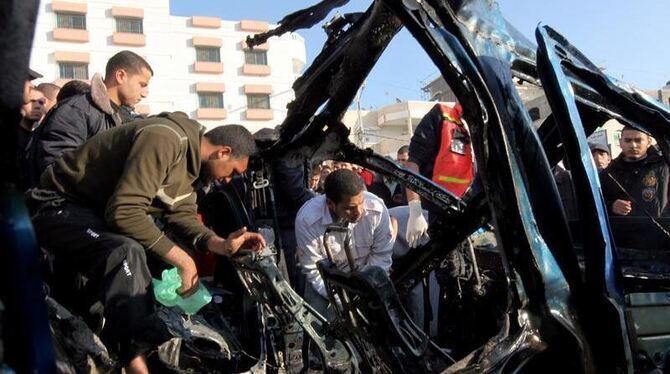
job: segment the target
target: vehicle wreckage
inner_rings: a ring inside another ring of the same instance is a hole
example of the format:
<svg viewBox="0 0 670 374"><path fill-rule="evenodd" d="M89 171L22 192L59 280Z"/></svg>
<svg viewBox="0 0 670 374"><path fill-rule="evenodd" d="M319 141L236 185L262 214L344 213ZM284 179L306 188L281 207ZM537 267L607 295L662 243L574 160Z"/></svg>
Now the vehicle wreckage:
<svg viewBox="0 0 670 374"><path fill-rule="evenodd" d="M275 138L261 140L262 154L254 163L242 197L233 187L222 187L207 203L205 219L222 236L244 225L277 227L271 160L280 159L296 169L333 159L355 163L402 183L440 208L442 215L430 231L431 242L394 261L392 274L373 268L342 272L325 259L318 265L336 315L331 321L320 315L291 288L277 265L282 243L262 254L244 252L231 260L221 259L211 288L215 301L188 320L171 310L159 311L171 338L160 346L156 356L167 369L192 372L271 371L296 373L314 369L303 348L311 343L320 358L319 370L330 372L641 372L670 371L670 238L666 236L670 220L650 218L659 230L651 229L656 249L631 246L625 235L632 226L649 223L608 217L586 138L601 124L612 118L653 135L666 161L670 165L670 110L630 87L607 76L563 36L549 26L538 25L533 44L505 21L496 3L483 0L375 0L366 11L337 17L325 25L328 38L320 54L293 86L296 96ZM341 119L382 52L401 28L405 26L426 52L457 97L470 130L480 183L462 200L428 180L370 151L351 144ZM488 312L464 319L465 313L449 316L461 335L433 338L410 318L400 299L442 265L446 256L457 250L473 270L453 302L462 310ZM270 37L315 25L348 0L322 2L284 17L275 29L247 39L248 46L260 45ZM50 320L61 322L55 339L66 357L83 350L98 367L114 367L103 350L93 350L80 343L90 340L71 338L62 321L78 318L59 308ZM542 88L552 112L536 129L515 87L514 80ZM561 160L570 165L580 218L567 219L551 170ZM463 249L468 237L483 225L493 228L496 249ZM333 227L325 235L347 235L341 228ZM253 193L256 202L248 212L244 203Z"/></svg>

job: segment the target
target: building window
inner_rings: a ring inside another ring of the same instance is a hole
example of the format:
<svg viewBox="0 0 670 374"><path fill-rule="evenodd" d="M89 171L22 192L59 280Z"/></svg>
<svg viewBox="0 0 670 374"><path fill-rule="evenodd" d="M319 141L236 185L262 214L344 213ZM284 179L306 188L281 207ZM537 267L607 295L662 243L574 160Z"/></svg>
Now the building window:
<svg viewBox="0 0 670 374"><path fill-rule="evenodd" d="M116 17L116 31L122 33L126 33L143 34L143 20L140 18L130 18Z"/></svg>
<svg viewBox="0 0 670 374"><path fill-rule="evenodd" d="M57 23L57 28L74 29L86 30L86 14L62 13L56 13Z"/></svg>
<svg viewBox="0 0 670 374"><path fill-rule="evenodd" d="M89 79L88 72L88 63L66 62L59 62L59 79L72 79L87 80Z"/></svg>
<svg viewBox="0 0 670 374"><path fill-rule="evenodd" d="M206 92L204 93L198 93L199 103L199 108L223 108L223 94L216 92Z"/></svg>
<svg viewBox="0 0 670 374"><path fill-rule="evenodd" d="M257 65L267 65L267 52L265 51L245 50L245 62L246 64Z"/></svg>
<svg viewBox="0 0 670 374"><path fill-rule="evenodd" d="M221 63L220 48L216 47L196 47L196 61L203 62L214 62Z"/></svg>
<svg viewBox="0 0 670 374"><path fill-rule="evenodd" d="M269 95L265 94L247 94L247 109L270 109L270 99Z"/></svg>

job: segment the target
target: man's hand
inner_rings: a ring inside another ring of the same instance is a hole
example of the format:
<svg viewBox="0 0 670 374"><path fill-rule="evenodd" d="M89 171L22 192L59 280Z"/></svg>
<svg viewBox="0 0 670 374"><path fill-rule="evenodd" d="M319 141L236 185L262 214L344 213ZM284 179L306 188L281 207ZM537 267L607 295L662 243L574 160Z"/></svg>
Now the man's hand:
<svg viewBox="0 0 670 374"><path fill-rule="evenodd" d="M193 260L189 257L189 261L181 266L177 266L178 271L182 281L182 285L178 292L180 295L185 297L188 296L196 291L198 286L198 278L197 269L195 264Z"/></svg>
<svg viewBox="0 0 670 374"><path fill-rule="evenodd" d="M616 199L612 205L612 211L614 214L621 215L628 215L630 214L632 210L632 206L631 201Z"/></svg>
<svg viewBox="0 0 670 374"><path fill-rule="evenodd" d="M409 215L406 232L406 239L410 248L416 248L420 243L422 237L426 232L428 228L428 224L423 214L420 199L409 201Z"/></svg>
<svg viewBox="0 0 670 374"><path fill-rule="evenodd" d="M243 228L234 232L230 234L226 240L230 246L231 254L235 254L238 250L242 248L247 249L251 249L255 251L259 251L266 247L266 242L262 235L252 232L247 232L247 228L243 226Z"/></svg>
<svg viewBox="0 0 670 374"><path fill-rule="evenodd" d="M179 247L174 245L163 257L165 261L177 268L182 281L182 285L178 292L181 296L186 296L192 293L197 289L198 279L197 269L195 263L189 254Z"/></svg>
<svg viewBox="0 0 670 374"><path fill-rule="evenodd" d="M242 248L257 251L262 250L266 245L264 238L259 233L247 232L247 228L244 227L232 233L225 240L219 237L214 237L208 242L208 247L211 252L229 257L233 255Z"/></svg>

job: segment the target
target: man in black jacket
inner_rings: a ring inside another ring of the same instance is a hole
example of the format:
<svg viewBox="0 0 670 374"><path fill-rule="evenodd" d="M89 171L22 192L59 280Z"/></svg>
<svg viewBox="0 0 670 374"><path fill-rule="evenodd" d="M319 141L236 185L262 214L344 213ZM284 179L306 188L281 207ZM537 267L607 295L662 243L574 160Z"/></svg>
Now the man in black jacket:
<svg viewBox="0 0 670 374"><path fill-rule="evenodd" d="M74 96L57 104L36 133L29 150L31 185L36 185L39 176L45 168L59 158L65 151L78 148L89 138L98 133L134 119L131 110L141 99L147 96L149 82L154 73L151 67L142 57L130 51L121 51L109 59L106 67L104 83L96 73L91 82L91 89L89 93Z"/></svg>
<svg viewBox="0 0 670 374"><path fill-rule="evenodd" d="M669 169L663 158L652 144L650 135L627 126L622 131L620 141L622 152L601 174L602 192L606 202L608 210L611 214L626 216L644 216L648 214L654 217L670 215L670 208L668 203L669 193Z"/></svg>

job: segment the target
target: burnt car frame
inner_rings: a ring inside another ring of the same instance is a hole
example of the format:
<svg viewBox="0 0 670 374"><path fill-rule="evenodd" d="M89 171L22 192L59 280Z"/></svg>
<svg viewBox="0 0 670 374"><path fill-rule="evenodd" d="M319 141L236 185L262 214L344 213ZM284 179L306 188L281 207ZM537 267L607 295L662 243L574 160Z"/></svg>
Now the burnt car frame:
<svg viewBox="0 0 670 374"><path fill-rule="evenodd" d="M493 223L507 280L509 301L502 330L483 346L452 366L467 371L503 371L520 369L561 368L585 372L640 371L667 367L667 326L649 327L645 333L656 336L648 340L637 335L641 322L638 306L665 305L667 297L667 266L654 269L642 266L629 272L619 257L631 257L625 247L617 249L612 229L600 191L597 171L590 159L586 137L610 117L654 136L668 164L670 152L670 111L643 94L607 76L553 28L541 25L536 30L537 47L506 22L494 1L423 1L375 0L365 13L351 14L329 24L326 46L294 86L296 98L280 128L280 139L263 153L268 158L295 152L292 159L318 161L332 158L352 162L398 180L442 208L443 216L432 231L434 246L411 254L395 270L391 278L397 290L409 289L432 270L440 260L486 221ZM467 201L460 200L429 181L347 141L347 129L340 121L371 68L399 29L405 26L434 62L464 108L464 117L470 128L482 189ZM578 222L568 222L550 168L563 158L570 164L580 212ZM514 85L513 78L543 88L553 112L536 131ZM270 36L312 25L331 8L346 2L324 2L284 17L277 29L248 39L249 45L260 44ZM667 262L667 254L647 253L631 260L640 263L660 258ZM660 239L668 243L670 239L661 231ZM657 312L666 316L669 310L661 308Z"/></svg>
<svg viewBox="0 0 670 374"><path fill-rule="evenodd" d="M375 0L364 13L349 14L327 25L328 39L321 53L294 85L296 99L289 105L287 117L279 129L279 138L263 149L262 159L282 158L296 166L333 158L353 162L397 180L440 208L443 213L431 230L432 243L397 263L391 277L375 272L340 273L326 262L319 265L333 299L343 300L340 316L357 312L364 316L377 315L382 328L353 330L354 319L338 318L342 333L337 333L296 296L276 274L276 265L267 258L242 257L233 261L241 280L260 307L274 311L281 335L295 337L299 328L290 324L317 326L307 334L314 340L336 339L338 361L327 367L328 371L395 371L498 372L552 370L584 372L644 372L659 368L668 370L667 353L670 345L664 325L646 323L656 313L667 313L669 280L667 270L644 265L668 257L661 253L630 254L618 248L599 188L596 170L588 157L586 138L604 120L613 118L653 135L666 160L670 164L670 110L607 76L556 31L545 25L536 30L537 46L527 40L505 21L495 3L481 0ZM349 142L342 118L364 80L400 28L406 27L427 53L460 101L471 133L482 188L463 200L416 174ZM499 331L482 342L482 346L455 362L408 322L395 294L409 291L438 266L442 259L477 229L488 222L495 228L506 294ZM249 38L248 45L257 45L274 35L314 25L347 0L327 1L285 17L275 30ZM577 224L566 218L550 168L563 158L570 162L580 212ZM536 130L513 84L512 78L543 88L553 112ZM49 367L50 353L38 359L28 337L16 350L24 352L23 368ZM4 227L13 230L11 248L35 247L34 238L19 240L26 230L6 221ZM23 10L31 21L17 26L17 30L33 29L37 2L23 2ZM15 206L19 195L6 195L2 206L25 222L27 215ZM32 342L44 342L44 322L32 313ZM5 300L9 310L32 309L40 309L15 295ZM14 101L3 99L3 122L17 124ZM7 251L7 263L29 265L27 252ZM382 308L351 302L363 297L374 299ZM29 278L23 291L38 293L35 278ZM352 298L347 284L357 284L363 293ZM18 61L27 66L27 52L18 48ZM383 342L394 349L371 348L369 344ZM623 258L630 258L634 268L627 271ZM331 348L319 347L323 356L331 353ZM639 312L646 307L657 307L653 313ZM381 365L378 357L390 358L388 365ZM425 363L423 355L431 355L435 360ZM639 323L647 327L640 335ZM5 273L10 280L15 270Z"/></svg>

